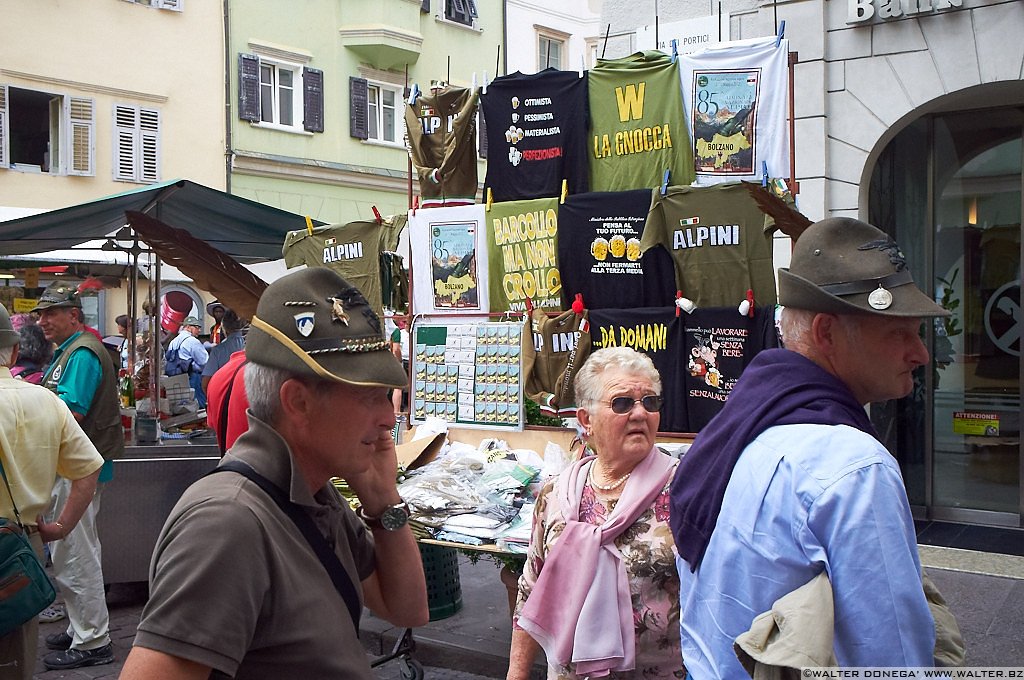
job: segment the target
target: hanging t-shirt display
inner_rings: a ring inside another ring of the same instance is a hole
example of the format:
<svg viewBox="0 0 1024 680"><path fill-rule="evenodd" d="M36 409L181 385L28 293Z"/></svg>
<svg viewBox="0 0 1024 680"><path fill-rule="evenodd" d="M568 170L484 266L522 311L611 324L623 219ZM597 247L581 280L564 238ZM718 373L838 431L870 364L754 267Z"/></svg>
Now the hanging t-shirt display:
<svg viewBox="0 0 1024 680"><path fill-rule="evenodd" d="M755 307L754 317L739 314L736 307L702 308L680 317L685 320L686 367L683 372L689 431L699 432L721 409L743 370L760 350L779 346L774 321L774 306Z"/></svg>
<svg viewBox="0 0 1024 680"><path fill-rule="evenodd" d="M493 203L486 214L490 309L492 313L508 311L525 311L528 296L536 309L561 310L561 283L557 260L558 198Z"/></svg>
<svg viewBox="0 0 1024 680"><path fill-rule="evenodd" d="M591 339L586 309L580 315L570 310L556 317L549 317L543 311L535 309L531 317L526 322L522 346L524 381L526 395L537 403L545 415L574 416L576 409L574 390L575 375L590 353Z"/></svg>
<svg viewBox="0 0 1024 680"><path fill-rule="evenodd" d="M695 52L679 56L682 94L694 147L694 159L697 184L704 185L736 180L760 181L765 168L769 177L789 176L788 77L788 41L768 37L715 44Z"/></svg>
<svg viewBox="0 0 1024 680"><path fill-rule="evenodd" d="M483 204L465 206L422 209L409 213L410 239L413 267L413 310L417 314L460 312L488 312L487 280L488 262L483 246L485 227L485 212Z"/></svg>
<svg viewBox="0 0 1024 680"><path fill-rule="evenodd" d="M596 67L588 72L589 101L591 121L590 191L612 191L660 187L666 170L670 170L670 184L689 185L694 178L692 150L684 114L679 86L679 64L660 51L645 51L618 59L599 59Z"/></svg>
<svg viewBox="0 0 1024 680"><path fill-rule="evenodd" d="M478 95L474 90L448 85L443 88L419 94L414 103L406 105L405 118L411 158L418 177L422 208L445 205L465 205L475 202L478 182L476 148L476 115Z"/></svg>
<svg viewBox="0 0 1024 680"><path fill-rule="evenodd" d="M480 105L486 121L488 153L485 189L490 189L494 201L507 201L559 196L563 179L567 181L568 193L580 193L588 190L587 130L588 126L587 80L574 71L562 71L549 68L535 74L525 75L518 72L494 79L480 96Z"/></svg>
<svg viewBox="0 0 1024 680"><path fill-rule="evenodd" d="M664 400L659 427L662 432L689 432L683 371L685 367L684 354L686 350L683 334L684 322L681 317L676 317L675 306L659 308L620 309L590 310L591 342L594 349L606 347L626 346L645 354L651 358L660 375Z"/></svg>
<svg viewBox="0 0 1024 680"><path fill-rule="evenodd" d="M675 289L673 266L670 256L662 249L653 249L641 255L641 240L651 202L651 189L620 192L593 192L569 196L558 208L558 252L564 307L569 307L576 294L582 294L585 306L590 309L668 306L673 305Z"/></svg>
<svg viewBox="0 0 1024 680"><path fill-rule="evenodd" d="M311 267L324 266L331 268L359 290L380 316L383 311L380 266L380 252L396 250L399 234L408 221L405 214L385 218L379 223L374 220L355 221L342 225L327 225L315 227L312 231L306 230L291 231L286 236L282 251L286 266L290 268L300 265Z"/></svg>
<svg viewBox="0 0 1024 680"><path fill-rule="evenodd" d="M772 233L775 222L760 210L743 182L703 187L669 187L665 196L656 191L640 247L645 251L663 245L675 262L676 288L699 307L735 307L746 298L747 289L753 289L756 305L775 305L776 293L772 256Z"/></svg>

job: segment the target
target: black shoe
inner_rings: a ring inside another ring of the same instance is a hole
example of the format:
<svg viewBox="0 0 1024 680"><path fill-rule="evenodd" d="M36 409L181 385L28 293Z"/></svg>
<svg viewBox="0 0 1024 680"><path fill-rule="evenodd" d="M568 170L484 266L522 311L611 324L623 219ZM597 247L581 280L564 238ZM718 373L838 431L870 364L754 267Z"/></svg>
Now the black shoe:
<svg viewBox="0 0 1024 680"><path fill-rule="evenodd" d="M73 641L72 637L65 632L51 634L46 636L45 641L47 648L62 651L70 649Z"/></svg>
<svg viewBox="0 0 1024 680"><path fill-rule="evenodd" d="M102 665L112 663L114 659L112 644L108 643L107 645L91 650L69 649L65 651L56 651L44 656L43 662L47 669L54 670L62 670L90 666Z"/></svg>

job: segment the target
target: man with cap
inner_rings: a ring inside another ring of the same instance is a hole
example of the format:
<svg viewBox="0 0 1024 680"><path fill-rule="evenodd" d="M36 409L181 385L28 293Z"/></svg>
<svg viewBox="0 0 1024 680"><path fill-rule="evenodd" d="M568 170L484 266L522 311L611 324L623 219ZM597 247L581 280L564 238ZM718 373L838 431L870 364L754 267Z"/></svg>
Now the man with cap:
<svg viewBox="0 0 1024 680"><path fill-rule="evenodd" d="M12 377L10 370L17 358L20 336L13 328L6 308L0 304L0 461L13 496L13 504L5 483L0 486L0 515L14 525L20 518L39 559L43 561L43 543L53 541L60 545L64 537L75 528L93 497L103 460L67 406L49 390ZM4 680L30 680L35 670L39 620L34 615L22 626L0 637L0 677ZM50 502L54 479L57 474L71 480L67 501L56 509L54 522L46 522L42 515Z"/></svg>
<svg viewBox="0 0 1024 680"><path fill-rule="evenodd" d="M227 309L219 325L225 336L217 345L209 350L209 358L202 372L202 387L205 394L209 396L208 387L213 375L226 364L234 353L244 350L246 325L233 310Z"/></svg>
<svg viewBox="0 0 1024 680"><path fill-rule="evenodd" d="M683 660L694 680L749 677L733 651L734 640L777 600L824 572L831 583L834 605L833 648L839 666L932 666L936 631L925 595L913 521L899 466L878 438L863 406L908 395L914 384L913 371L930 360L919 334L922 319L949 314L916 287L901 250L885 232L852 218L830 218L811 224L795 244L790 269L779 269L779 300L783 307L781 327L785 348L762 351L749 363L721 411L698 436L678 468L671 489L670 523L678 550Z"/></svg>
<svg viewBox="0 0 1024 680"><path fill-rule="evenodd" d="M108 351L100 340L85 330L82 306L78 288L58 281L46 288L33 311L39 313L39 324L46 338L57 345L52 362L41 384L64 401L105 461L92 500L78 525L65 539L54 544L51 550L55 578L64 597L69 621L68 631L47 636L45 645L54 650L42 659L49 669L66 669L111 663L114 657L109 632L109 614L106 606L101 561L101 548L96 528L102 485L113 477L113 460L124 453L124 440L117 384L117 370ZM60 475L53 487L56 508L65 504L74 492L72 481Z"/></svg>
<svg viewBox="0 0 1024 680"><path fill-rule="evenodd" d="M309 268L280 278L263 291L247 337L245 381L250 403L247 429L229 450L216 472L199 480L186 491L171 512L158 539L151 566L150 594L121 680L148 680L155 677L206 678L213 672L237 678L373 678L369 663L358 637L358 615L362 604L398 627L422 626L429 617L422 560L408 522L408 511L396 488L397 458L390 431L395 422L388 391L405 383L405 374L383 336L380 321L360 292L328 268ZM357 517L331 483L333 477L343 478L360 501ZM291 516L246 473L254 472L280 492L281 503L295 514ZM316 542L323 547L319 556L310 546ZM295 524L308 523L306 535Z"/></svg>
<svg viewBox="0 0 1024 680"><path fill-rule="evenodd" d="M228 308L217 300L215 300L207 304L206 309L208 314L214 319L214 323L211 329L209 339L209 345L214 347L227 338L228 334L223 327L223 320L228 310Z"/></svg>
<svg viewBox="0 0 1024 680"><path fill-rule="evenodd" d="M194 389L199 408L205 408L207 403L202 384L202 373L209 359L209 353L197 336L201 333L201 324L198 318L194 316L188 316L183 322L178 334L168 345L167 354L168 358L176 356L178 360L177 365L188 374L190 386ZM171 366L169 361L165 369L170 376L176 374L167 370Z"/></svg>

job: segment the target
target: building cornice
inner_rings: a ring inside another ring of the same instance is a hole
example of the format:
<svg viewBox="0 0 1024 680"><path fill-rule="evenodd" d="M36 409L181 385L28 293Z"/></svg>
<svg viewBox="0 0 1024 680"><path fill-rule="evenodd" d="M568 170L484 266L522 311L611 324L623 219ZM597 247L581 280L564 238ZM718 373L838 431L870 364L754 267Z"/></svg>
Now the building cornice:
<svg viewBox="0 0 1024 680"><path fill-rule="evenodd" d="M284 61L301 64L307 64L312 60L313 56L311 52L299 48L295 48L255 39L250 39L248 42L249 49L255 54L269 58Z"/></svg>
<svg viewBox="0 0 1024 680"><path fill-rule="evenodd" d="M313 181L319 183L352 188L386 191L406 194L408 189L408 173L403 171L333 162L280 156L244 151L235 150L232 171L239 174L289 180Z"/></svg>
<svg viewBox="0 0 1024 680"><path fill-rule="evenodd" d="M54 85L79 91L102 94L134 100L158 103L166 103L169 98L165 95L161 95L83 82L5 69L0 69L0 77L11 77L43 84Z"/></svg>

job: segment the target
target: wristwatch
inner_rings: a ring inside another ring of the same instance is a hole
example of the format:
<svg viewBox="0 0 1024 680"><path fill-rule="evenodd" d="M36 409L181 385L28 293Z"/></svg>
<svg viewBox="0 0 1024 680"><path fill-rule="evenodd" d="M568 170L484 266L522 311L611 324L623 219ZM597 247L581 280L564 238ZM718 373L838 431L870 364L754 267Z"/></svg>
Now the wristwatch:
<svg viewBox="0 0 1024 680"><path fill-rule="evenodd" d="M397 531L403 527L408 523L411 512L407 503L404 502L387 506L380 515L376 517L372 517L366 514L362 506L358 507L356 512L358 517L363 520L368 527L378 529L383 529L387 531Z"/></svg>

